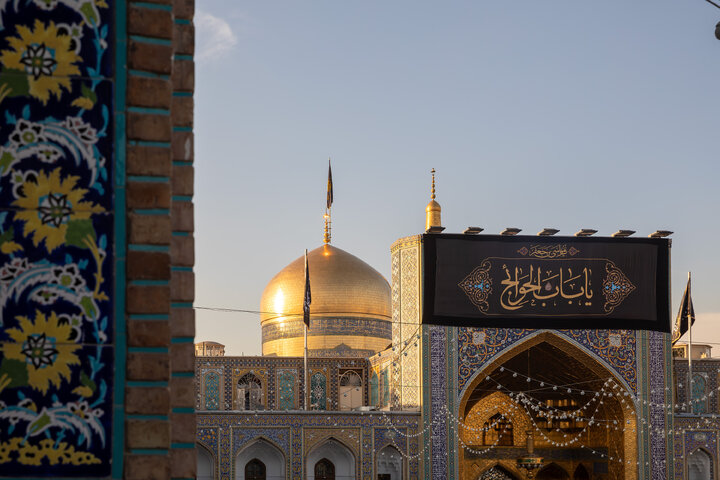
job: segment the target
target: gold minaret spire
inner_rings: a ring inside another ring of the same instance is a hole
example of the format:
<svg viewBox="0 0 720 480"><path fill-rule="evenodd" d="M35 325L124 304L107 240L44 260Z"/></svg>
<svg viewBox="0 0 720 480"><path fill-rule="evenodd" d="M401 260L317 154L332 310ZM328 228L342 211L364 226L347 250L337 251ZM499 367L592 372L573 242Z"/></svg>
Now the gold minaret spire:
<svg viewBox="0 0 720 480"><path fill-rule="evenodd" d="M330 158L328 160L328 170L327 193L326 210L324 216L325 225L324 228L324 243L328 245L331 241L331 208L334 198L332 176Z"/></svg>
<svg viewBox="0 0 720 480"><path fill-rule="evenodd" d="M443 230L441 219L441 206L435 200L436 196L435 191L435 171L434 167L431 171L432 176L431 193L431 200L426 207L426 219L425 230L427 231L432 230L439 232Z"/></svg>

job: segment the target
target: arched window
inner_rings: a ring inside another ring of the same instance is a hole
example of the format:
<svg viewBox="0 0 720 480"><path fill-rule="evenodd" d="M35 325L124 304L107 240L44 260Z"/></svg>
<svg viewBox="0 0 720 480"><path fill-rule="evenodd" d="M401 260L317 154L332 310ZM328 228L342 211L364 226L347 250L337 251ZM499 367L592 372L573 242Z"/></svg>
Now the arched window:
<svg viewBox="0 0 720 480"><path fill-rule="evenodd" d="M245 480L266 480L266 468L264 463L258 459L254 458L246 464L245 469Z"/></svg>
<svg viewBox="0 0 720 480"><path fill-rule="evenodd" d="M263 403L262 383L255 375L248 373L243 376L238 380L237 389L237 401L236 405L238 410L259 410L264 408Z"/></svg>
<svg viewBox="0 0 720 480"><path fill-rule="evenodd" d="M351 410L362 406L363 396L362 386L363 386L362 380L357 371L349 370L343 373L340 379L339 396L340 410Z"/></svg>
<svg viewBox="0 0 720 480"><path fill-rule="evenodd" d="M335 467L333 463L329 460L327 458L323 458L316 463L314 468L314 472L315 480L335 480Z"/></svg>
<svg viewBox="0 0 720 480"><path fill-rule="evenodd" d="M708 453L701 449L696 449L688 458L688 472L689 480L709 480L713 478L712 473L712 459Z"/></svg>
<svg viewBox="0 0 720 480"><path fill-rule="evenodd" d="M490 418L483 426L483 445L509 446L513 446L513 424L500 413L498 413Z"/></svg>
<svg viewBox="0 0 720 480"><path fill-rule="evenodd" d="M704 376L700 374L693 375L692 392L692 413L697 414L702 414L707 413L706 405L706 401L701 398L705 396L706 384L706 380Z"/></svg>

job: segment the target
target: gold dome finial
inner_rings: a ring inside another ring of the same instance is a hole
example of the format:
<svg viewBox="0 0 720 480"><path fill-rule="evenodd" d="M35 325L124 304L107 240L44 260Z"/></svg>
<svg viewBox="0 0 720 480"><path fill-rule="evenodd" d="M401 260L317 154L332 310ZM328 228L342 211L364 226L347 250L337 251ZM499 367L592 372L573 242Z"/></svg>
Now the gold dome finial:
<svg viewBox="0 0 720 480"><path fill-rule="evenodd" d="M435 191L435 171L434 167L431 171L432 176L431 193L431 199L426 208L426 221L425 230L428 231L433 230L436 232L442 231L443 229L441 221L441 208L438 202L435 201L436 196Z"/></svg>
<svg viewBox="0 0 720 480"><path fill-rule="evenodd" d="M326 211L324 215L324 219L325 223L324 228L324 243L328 245L331 241L331 208L334 198L332 176L330 158L328 160L328 170L327 193Z"/></svg>
<svg viewBox="0 0 720 480"><path fill-rule="evenodd" d="M324 244L329 244L331 241L331 225L330 214L328 210L324 215Z"/></svg>
<svg viewBox="0 0 720 480"><path fill-rule="evenodd" d="M436 169L432 168L431 173L432 177L431 194L431 199L434 200L436 196L435 195L435 170Z"/></svg>

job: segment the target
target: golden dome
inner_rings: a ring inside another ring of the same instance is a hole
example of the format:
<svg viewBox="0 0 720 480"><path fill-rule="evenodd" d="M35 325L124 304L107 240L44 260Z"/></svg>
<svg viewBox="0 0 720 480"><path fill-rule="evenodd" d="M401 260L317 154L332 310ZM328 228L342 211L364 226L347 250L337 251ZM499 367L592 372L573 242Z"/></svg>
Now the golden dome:
<svg viewBox="0 0 720 480"><path fill-rule="evenodd" d="M329 352L342 350L346 354L369 354L384 349L390 341L391 291L389 284L379 272L358 258L339 248L326 244L308 253L311 291L309 349L315 351L314 356L335 355ZM301 256L280 271L267 285L261 299L261 322L263 329L263 355L302 355L302 327L304 288L304 256Z"/></svg>

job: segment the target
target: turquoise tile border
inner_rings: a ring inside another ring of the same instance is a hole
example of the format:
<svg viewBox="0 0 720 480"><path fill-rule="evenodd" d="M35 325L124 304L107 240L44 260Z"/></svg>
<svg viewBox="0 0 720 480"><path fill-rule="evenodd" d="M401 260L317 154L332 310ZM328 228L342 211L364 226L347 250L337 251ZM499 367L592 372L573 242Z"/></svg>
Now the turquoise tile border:
<svg viewBox="0 0 720 480"><path fill-rule="evenodd" d="M127 139L125 127L126 117L125 113L127 89L126 69L127 61L127 0L118 0L114 2L115 12L115 64L114 68L115 94L114 126L115 130L114 146L115 150L114 164L115 172L114 213L115 273L114 277L115 301L114 305L115 323L114 379L112 433L112 455L111 478L121 480L124 474L125 418L124 400L125 392L126 351L125 286L125 275L127 244L126 227L126 202L125 187L126 143Z"/></svg>

